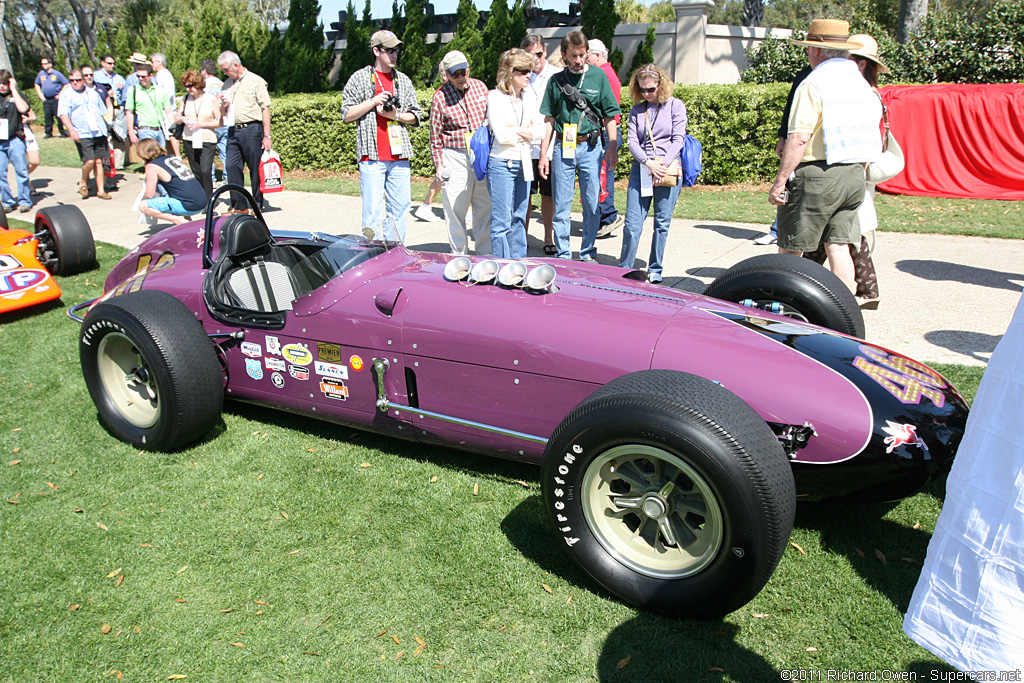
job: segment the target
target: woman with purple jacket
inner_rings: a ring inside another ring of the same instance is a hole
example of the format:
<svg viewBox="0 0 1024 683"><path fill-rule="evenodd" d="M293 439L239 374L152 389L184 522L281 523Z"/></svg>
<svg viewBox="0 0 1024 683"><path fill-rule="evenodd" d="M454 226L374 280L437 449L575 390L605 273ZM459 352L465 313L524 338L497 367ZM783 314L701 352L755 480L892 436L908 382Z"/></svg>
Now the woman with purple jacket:
<svg viewBox="0 0 1024 683"><path fill-rule="evenodd" d="M661 283L664 251L673 212L680 190L678 161L683 147L687 121L686 109L682 101L672 96L674 85L664 70L652 63L642 67L633 74L629 85L631 97L637 104L630 111L628 122L628 145L634 159L630 175L622 249L619 266L625 268L633 268L643 224L653 203L654 207L654 232L650 257L648 263L648 282ZM675 182L670 184L664 179L675 174Z"/></svg>

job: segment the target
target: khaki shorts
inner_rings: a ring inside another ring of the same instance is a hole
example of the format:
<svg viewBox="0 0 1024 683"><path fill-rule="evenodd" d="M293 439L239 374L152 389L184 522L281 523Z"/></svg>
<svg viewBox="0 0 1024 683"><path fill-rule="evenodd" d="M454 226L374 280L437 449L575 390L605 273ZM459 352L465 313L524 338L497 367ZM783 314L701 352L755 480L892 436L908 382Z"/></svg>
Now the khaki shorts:
<svg viewBox="0 0 1024 683"><path fill-rule="evenodd" d="M863 165L858 163L828 165L824 162L810 162L800 164L787 184L789 195L787 203L778 209L778 246L785 250L797 252L813 252L823 243L860 244L861 235L857 213L864 196L865 180Z"/></svg>

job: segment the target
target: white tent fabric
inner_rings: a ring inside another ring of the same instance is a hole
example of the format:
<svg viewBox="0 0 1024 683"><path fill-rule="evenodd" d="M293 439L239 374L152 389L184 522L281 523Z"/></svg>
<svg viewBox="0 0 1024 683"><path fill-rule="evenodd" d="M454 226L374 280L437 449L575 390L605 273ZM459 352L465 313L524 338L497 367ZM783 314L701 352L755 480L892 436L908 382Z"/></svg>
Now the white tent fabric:
<svg viewBox="0 0 1024 683"><path fill-rule="evenodd" d="M1022 296L1008 330L996 348L984 374L968 421L965 435L947 482L946 500L928 547L927 557L904 622L904 630L911 639L962 671L1011 671L1024 669L1024 300Z"/></svg>

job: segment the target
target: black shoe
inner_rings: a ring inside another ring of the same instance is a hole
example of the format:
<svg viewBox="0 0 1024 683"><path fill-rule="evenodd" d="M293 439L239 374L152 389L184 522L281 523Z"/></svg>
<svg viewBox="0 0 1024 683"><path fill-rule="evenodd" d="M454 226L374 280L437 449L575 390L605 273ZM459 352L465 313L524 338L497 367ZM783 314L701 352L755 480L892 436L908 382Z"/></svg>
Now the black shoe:
<svg viewBox="0 0 1024 683"><path fill-rule="evenodd" d="M14 205L6 206L6 205L3 207L5 215L7 213L11 213L15 211L17 207Z"/></svg>
<svg viewBox="0 0 1024 683"><path fill-rule="evenodd" d="M69 133L61 133L59 137L66 138L70 137Z"/></svg>
<svg viewBox="0 0 1024 683"><path fill-rule="evenodd" d="M19 207L19 212L22 213L27 213L31 211L33 207L31 206L25 206L23 205Z"/></svg>
<svg viewBox="0 0 1024 683"><path fill-rule="evenodd" d="M48 139L53 137L51 133L50 135L49 133L43 136L44 139Z"/></svg>

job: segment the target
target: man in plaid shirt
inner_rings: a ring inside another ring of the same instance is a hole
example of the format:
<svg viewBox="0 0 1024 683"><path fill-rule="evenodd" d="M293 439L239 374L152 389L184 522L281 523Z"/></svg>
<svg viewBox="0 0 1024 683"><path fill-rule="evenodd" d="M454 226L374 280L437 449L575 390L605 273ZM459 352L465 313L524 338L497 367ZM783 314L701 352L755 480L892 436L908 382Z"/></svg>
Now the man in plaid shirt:
<svg viewBox="0 0 1024 683"><path fill-rule="evenodd" d="M486 122L488 89L482 81L470 78L468 60L461 51L450 51L444 57L439 68L448 74L448 80L433 96L430 114L430 149L438 180L442 183L443 200L452 254L466 254L468 247L466 220L470 205L473 211L473 232L475 253L485 255L491 254L490 227L491 200L485 180L477 180L468 156L468 139L478 127Z"/></svg>
<svg viewBox="0 0 1024 683"><path fill-rule="evenodd" d="M370 45L376 62L352 74L344 89L341 111L345 123L357 121L356 153L359 160L363 231L368 237L404 241L406 229L406 218L411 202L411 174L409 161L414 153L406 126L419 125L422 114L411 79L395 69L400 41L392 31L378 31L371 36ZM385 224L381 232L377 228L383 222L385 198L390 225Z"/></svg>

